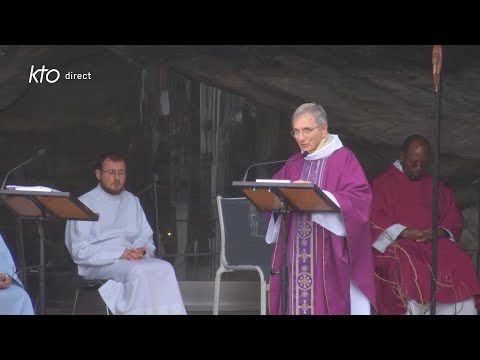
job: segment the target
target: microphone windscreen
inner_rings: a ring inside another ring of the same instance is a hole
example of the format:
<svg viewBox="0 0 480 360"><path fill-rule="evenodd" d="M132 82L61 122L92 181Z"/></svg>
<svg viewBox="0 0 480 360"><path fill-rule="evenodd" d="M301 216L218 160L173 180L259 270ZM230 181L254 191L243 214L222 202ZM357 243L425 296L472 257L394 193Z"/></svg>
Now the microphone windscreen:
<svg viewBox="0 0 480 360"><path fill-rule="evenodd" d="M308 151L304 151L303 153L302 151L302 158L304 158L308 155Z"/></svg>
<svg viewBox="0 0 480 360"><path fill-rule="evenodd" d="M37 156L40 156L45 154L46 153L46 149L44 148L42 148L37 151Z"/></svg>

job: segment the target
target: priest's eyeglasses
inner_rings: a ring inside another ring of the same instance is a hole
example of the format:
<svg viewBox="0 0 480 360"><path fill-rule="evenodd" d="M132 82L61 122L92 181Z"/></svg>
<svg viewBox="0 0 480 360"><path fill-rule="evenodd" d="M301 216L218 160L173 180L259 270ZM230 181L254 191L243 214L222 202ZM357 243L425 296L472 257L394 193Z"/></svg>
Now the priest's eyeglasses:
<svg viewBox="0 0 480 360"><path fill-rule="evenodd" d="M305 136L310 134L313 130L317 128L319 126L317 126L313 128L307 128L300 130L293 130L289 133L294 137L299 137L301 135Z"/></svg>
<svg viewBox="0 0 480 360"><path fill-rule="evenodd" d="M111 176L117 176L118 174L118 177L125 177L126 175L126 171L124 170L119 170L117 171L113 169L104 170L100 169L100 171L104 172Z"/></svg>

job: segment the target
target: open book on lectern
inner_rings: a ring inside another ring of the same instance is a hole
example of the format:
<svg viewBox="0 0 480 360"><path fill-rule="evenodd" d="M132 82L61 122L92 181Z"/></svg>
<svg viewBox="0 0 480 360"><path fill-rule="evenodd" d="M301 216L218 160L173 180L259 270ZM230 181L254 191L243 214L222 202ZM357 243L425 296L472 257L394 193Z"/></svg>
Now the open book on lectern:
<svg viewBox="0 0 480 360"><path fill-rule="evenodd" d="M39 190L41 191L17 190L10 189L6 190L0 190L0 203L6 206L14 215L26 218L31 218L35 219L40 218L45 219L50 217L54 217L65 220L75 220L98 221L99 215L95 213L72 194L67 192Z"/></svg>
<svg viewBox="0 0 480 360"><path fill-rule="evenodd" d="M248 199L256 206L259 211L277 211L283 209L296 212L340 212L339 207L316 185L312 183L297 183L261 182L251 182L233 181L232 186L239 188Z"/></svg>

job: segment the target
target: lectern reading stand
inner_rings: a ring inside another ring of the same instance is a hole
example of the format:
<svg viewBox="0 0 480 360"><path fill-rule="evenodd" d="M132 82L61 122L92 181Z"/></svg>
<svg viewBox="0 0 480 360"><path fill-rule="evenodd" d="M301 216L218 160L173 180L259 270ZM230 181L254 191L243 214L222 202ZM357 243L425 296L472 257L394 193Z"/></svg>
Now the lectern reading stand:
<svg viewBox="0 0 480 360"><path fill-rule="evenodd" d="M46 297L45 284L45 252L43 234L42 223L53 217L63 220L73 220L98 221L98 214L95 213L69 192L47 191L0 190L0 203L6 206L17 218L37 220L39 228L40 239L39 250L40 255L39 264L39 314L45 314Z"/></svg>
<svg viewBox="0 0 480 360"><path fill-rule="evenodd" d="M280 272L281 278L281 312L284 316L287 311L287 299L288 295L286 242L287 238L286 229L286 222L288 213L315 212L339 212L340 210L336 204L316 185L312 183L289 183L267 182L244 182L234 181L232 185L240 189L246 197L256 206L259 211L269 211L281 215L281 228L282 246L281 250L282 258L282 263Z"/></svg>

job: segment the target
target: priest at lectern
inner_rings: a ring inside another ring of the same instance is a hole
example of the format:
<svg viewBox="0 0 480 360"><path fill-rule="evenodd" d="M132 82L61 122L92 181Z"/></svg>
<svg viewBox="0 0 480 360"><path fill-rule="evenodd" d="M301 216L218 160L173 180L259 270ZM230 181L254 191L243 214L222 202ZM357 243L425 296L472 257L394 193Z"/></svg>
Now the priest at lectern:
<svg viewBox="0 0 480 360"><path fill-rule="evenodd" d="M310 182L315 184L340 208L341 212L289 213L286 224L288 285L287 314L319 315L324 314L370 314L376 312L373 264L369 224L369 219L372 201L371 190L363 170L352 151L344 147L338 136L329 133L326 113L320 104L306 103L297 108L292 117L292 134L300 149L300 153L294 154L273 177L273 179L285 179L294 182ZM272 259L272 274L270 282L269 310L270 314L281 314L281 281L280 277L282 240L278 230L280 219L271 217L266 242L277 242Z"/></svg>

